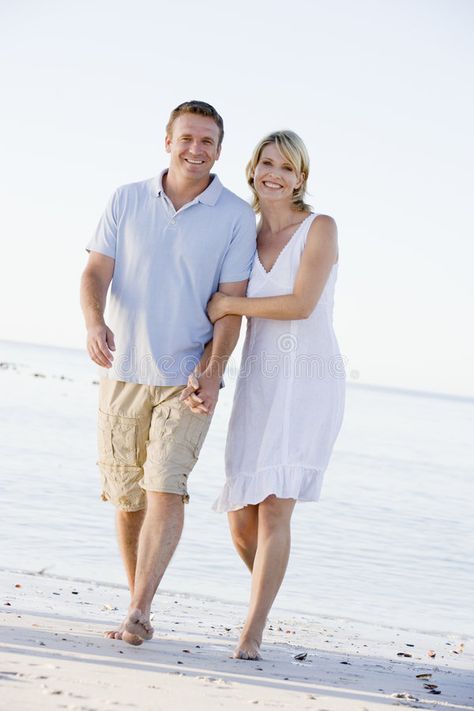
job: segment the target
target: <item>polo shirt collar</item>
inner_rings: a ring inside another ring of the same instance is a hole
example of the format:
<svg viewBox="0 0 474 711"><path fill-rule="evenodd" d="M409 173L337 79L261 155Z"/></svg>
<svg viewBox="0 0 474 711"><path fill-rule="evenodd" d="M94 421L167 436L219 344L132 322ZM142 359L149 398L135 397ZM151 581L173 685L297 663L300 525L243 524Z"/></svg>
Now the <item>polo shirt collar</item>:
<svg viewBox="0 0 474 711"><path fill-rule="evenodd" d="M209 206L214 206L219 198L223 189L223 186L217 175L211 173L210 176L213 179L206 189L195 198L194 202L199 202ZM163 177L168 171L168 169L164 169L155 179L155 194L157 198L162 195L166 195L163 188Z"/></svg>

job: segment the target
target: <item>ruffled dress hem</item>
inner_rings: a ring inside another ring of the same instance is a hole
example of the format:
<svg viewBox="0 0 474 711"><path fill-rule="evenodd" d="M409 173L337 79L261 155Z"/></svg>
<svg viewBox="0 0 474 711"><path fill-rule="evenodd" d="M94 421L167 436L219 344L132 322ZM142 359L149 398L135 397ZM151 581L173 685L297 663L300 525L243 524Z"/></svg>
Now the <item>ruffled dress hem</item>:
<svg viewBox="0 0 474 711"><path fill-rule="evenodd" d="M279 465L258 470L250 475L238 474L234 477L228 477L221 494L212 506L213 510L219 513L233 511L243 508L247 505L256 505L272 494L284 499L289 498L302 502L314 502L319 500L323 481L324 472L313 467L307 467L300 465Z"/></svg>

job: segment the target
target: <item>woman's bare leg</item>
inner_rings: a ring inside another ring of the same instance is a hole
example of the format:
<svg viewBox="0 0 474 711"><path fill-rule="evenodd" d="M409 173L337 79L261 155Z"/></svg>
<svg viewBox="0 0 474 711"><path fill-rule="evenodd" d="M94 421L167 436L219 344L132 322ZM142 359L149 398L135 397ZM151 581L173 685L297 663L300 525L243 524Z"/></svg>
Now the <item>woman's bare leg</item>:
<svg viewBox="0 0 474 711"><path fill-rule="evenodd" d="M249 505L241 509L228 513L228 520L233 542L238 553L251 573L252 572L257 548L258 524L258 505Z"/></svg>
<svg viewBox="0 0 474 711"><path fill-rule="evenodd" d="M253 565L251 593L248 616L237 647L234 652L235 657L243 659L259 659L263 632L269 612L283 580L289 558L291 538L290 525L292 513L296 502L292 499L280 499L272 495L258 505L258 531L257 548Z"/></svg>

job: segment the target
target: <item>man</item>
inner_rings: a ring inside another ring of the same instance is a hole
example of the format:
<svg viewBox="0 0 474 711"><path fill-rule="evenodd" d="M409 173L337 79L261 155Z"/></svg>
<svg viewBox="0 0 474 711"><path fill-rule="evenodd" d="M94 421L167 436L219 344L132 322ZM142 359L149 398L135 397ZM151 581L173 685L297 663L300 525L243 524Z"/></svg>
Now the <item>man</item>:
<svg viewBox="0 0 474 711"><path fill-rule="evenodd" d="M81 282L81 302L87 329L87 347L91 359L103 368L99 396L99 464L102 481L102 498L115 504L118 540L132 596L128 613L120 628L105 635L137 645L153 636L150 620L151 602L179 541L184 522L184 502L188 501L187 477L196 462L216 404L224 367L238 339L241 318L229 315L212 326L206 315L206 303L217 289L231 295L244 295L255 251L255 219L250 206L222 186L217 176L209 173L220 154L224 131L222 119L213 107L199 100L183 103L172 112L166 130L165 147L170 156L169 168L156 178L121 187L114 193L87 249L91 253ZM103 318L109 284L111 288L107 325Z"/></svg>

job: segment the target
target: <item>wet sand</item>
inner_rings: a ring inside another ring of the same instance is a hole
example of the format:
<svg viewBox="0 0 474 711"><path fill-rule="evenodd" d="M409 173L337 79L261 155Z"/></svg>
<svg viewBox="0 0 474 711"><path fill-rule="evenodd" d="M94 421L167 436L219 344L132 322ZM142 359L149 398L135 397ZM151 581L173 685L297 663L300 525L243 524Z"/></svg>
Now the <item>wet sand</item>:
<svg viewBox="0 0 474 711"><path fill-rule="evenodd" d="M245 607L208 599L160 592L155 601L153 622L156 632L153 640L135 648L120 641L104 639L102 633L120 621L127 604L127 593L123 588L2 571L0 578L1 601L0 696L2 707L17 711L37 707L43 710L100 711L105 708L155 710L180 708L241 710L250 704L269 709L311 709L315 711L378 711L393 706L429 709L474 709L474 664L472 642L444 635L431 635L365 625L340 619L317 620L303 615L272 613L262 649L264 660L255 663L230 658L245 616Z"/></svg>

